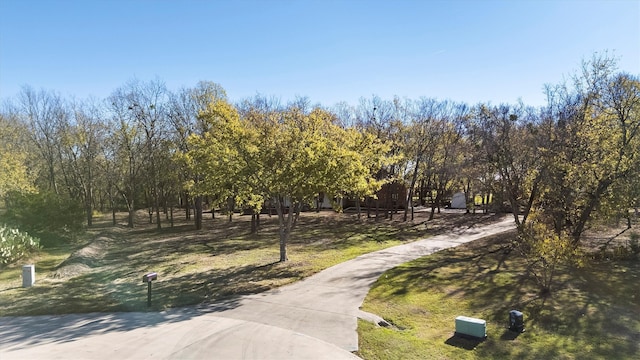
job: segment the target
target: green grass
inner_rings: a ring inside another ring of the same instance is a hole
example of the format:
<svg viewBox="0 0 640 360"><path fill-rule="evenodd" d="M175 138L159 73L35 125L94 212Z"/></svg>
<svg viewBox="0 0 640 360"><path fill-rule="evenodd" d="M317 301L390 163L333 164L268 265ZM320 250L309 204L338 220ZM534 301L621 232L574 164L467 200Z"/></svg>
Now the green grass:
<svg viewBox="0 0 640 360"><path fill-rule="evenodd" d="M359 321L360 356L366 359L475 359L479 358L532 359L634 359L640 352L640 299L639 291L640 265L637 261L593 262L582 268L562 268L550 297L540 297L536 284L527 274L524 261L506 247L510 235L502 235L441 252L403 265L387 272L378 280L364 302L363 310L378 314L395 325L395 329L378 327L363 321ZM488 338L481 342L454 337L454 320L459 314L486 319ZM507 330L508 312L514 308L524 313L526 332L521 335Z"/></svg>
<svg viewBox="0 0 640 360"><path fill-rule="evenodd" d="M96 222L96 226L90 230L81 246L59 245L55 248L44 249L34 258L24 260L0 270L0 316L123 311L156 311L168 308L205 303L249 293L256 293L296 281L331 266L369 252L392 246L437 232L449 220L430 222L429 231L420 219L415 222L356 220L353 215L323 212L302 214L288 246L289 262L279 263L277 217L262 216L262 230L257 234L250 234L249 216L236 216L231 224L224 218L206 219L204 230L195 230L191 222L177 221L174 228L156 229L154 224L146 224L147 215L141 213L136 228L128 229L121 225L112 228L107 218ZM36 264L36 286L26 289L21 287L21 266L28 263ZM147 287L142 281L142 275L151 271L158 272L158 281L154 282L152 308L146 309Z"/></svg>

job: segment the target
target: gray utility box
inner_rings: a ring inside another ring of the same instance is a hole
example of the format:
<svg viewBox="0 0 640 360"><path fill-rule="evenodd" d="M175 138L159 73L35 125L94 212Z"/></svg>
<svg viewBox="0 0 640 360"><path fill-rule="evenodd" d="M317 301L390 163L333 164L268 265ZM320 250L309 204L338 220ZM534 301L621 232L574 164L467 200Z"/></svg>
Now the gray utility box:
<svg viewBox="0 0 640 360"><path fill-rule="evenodd" d="M24 265L22 269L22 274L23 286L24 288L33 286L35 282L35 265Z"/></svg>
<svg viewBox="0 0 640 360"><path fill-rule="evenodd" d="M463 316L458 316L455 320L455 329L456 335L476 338L483 339L487 337L486 332L486 321L481 319L474 318Z"/></svg>

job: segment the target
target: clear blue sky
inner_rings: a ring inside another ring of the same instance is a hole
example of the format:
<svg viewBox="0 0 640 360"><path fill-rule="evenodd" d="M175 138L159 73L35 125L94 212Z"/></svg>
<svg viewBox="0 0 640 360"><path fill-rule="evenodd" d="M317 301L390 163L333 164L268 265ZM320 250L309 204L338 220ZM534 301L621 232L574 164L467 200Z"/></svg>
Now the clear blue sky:
<svg viewBox="0 0 640 360"><path fill-rule="evenodd" d="M104 97L134 77L141 80L162 79L171 91L195 85L200 80L214 81L222 85L234 101L259 93L280 98L284 103L297 95L308 96L312 102L330 106L341 100L356 105L359 98L375 94L390 100L394 95L416 99L422 96L476 103L481 101L514 102L520 98L529 105L544 104L543 84L560 82L595 52L607 50L619 58L620 70L640 75L640 0L604 1L402 1L326 0L200 1L0 0L0 98L14 97L23 85L56 91L65 96L84 98L89 96Z"/></svg>

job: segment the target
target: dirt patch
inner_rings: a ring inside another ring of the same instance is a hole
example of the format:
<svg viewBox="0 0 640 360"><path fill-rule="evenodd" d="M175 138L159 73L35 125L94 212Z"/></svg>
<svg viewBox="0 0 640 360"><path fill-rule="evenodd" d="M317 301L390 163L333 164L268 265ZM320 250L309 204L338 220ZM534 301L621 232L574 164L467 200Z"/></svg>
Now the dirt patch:
<svg viewBox="0 0 640 360"><path fill-rule="evenodd" d="M74 252L64 261L58 266L53 274L53 278L62 279L74 277L90 271L95 267L99 266L101 261L104 257L109 244L113 242L113 239L105 236L100 236L84 247Z"/></svg>
<svg viewBox="0 0 640 360"><path fill-rule="evenodd" d="M626 224L618 224L610 226L595 226L584 233L582 237L582 243L587 249L600 250L609 250L621 246L628 246L633 234L640 234L640 224L637 219L629 228Z"/></svg>

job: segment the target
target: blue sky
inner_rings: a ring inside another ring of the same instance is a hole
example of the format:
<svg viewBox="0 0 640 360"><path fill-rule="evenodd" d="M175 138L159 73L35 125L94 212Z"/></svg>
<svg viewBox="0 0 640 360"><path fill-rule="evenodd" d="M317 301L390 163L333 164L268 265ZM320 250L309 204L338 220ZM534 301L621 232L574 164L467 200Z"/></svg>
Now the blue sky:
<svg viewBox="0 0 640 360"><path fill-rule="evenodd" d="M253 1L182 1L52 0L48 1L2 0L0 4L0 98L14 97L23 85L55 91L71 98L104 97L131 79L149 80L159 78L172 90L193 86L200 80L214 81L222 85L234 101L260 93L287 101L298 95L310 97L311 102L329 106L342 100L355 105L361 97L369 97L374 94L390 100L394 95L416 99L422 96L468 102L514 102L520 99L535 106L544 104L543 86L547 83L558 83L578 69L582 60L605 50L618 57L620 70L640 75L640 0L608 1L431 1L421 0L395 1L334 0L314 1L273 0Z"/></svg>

